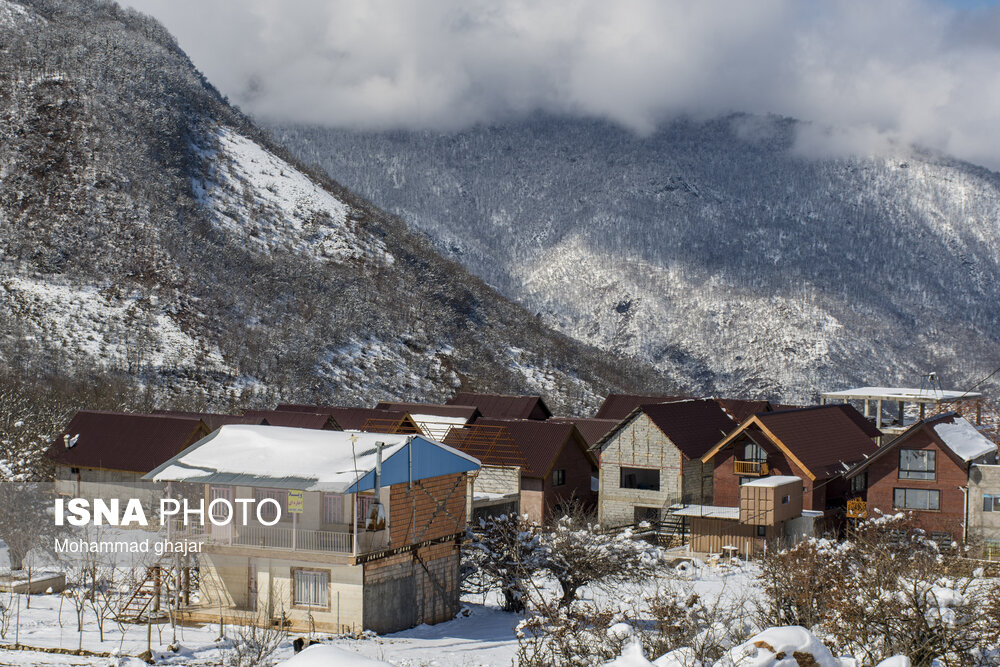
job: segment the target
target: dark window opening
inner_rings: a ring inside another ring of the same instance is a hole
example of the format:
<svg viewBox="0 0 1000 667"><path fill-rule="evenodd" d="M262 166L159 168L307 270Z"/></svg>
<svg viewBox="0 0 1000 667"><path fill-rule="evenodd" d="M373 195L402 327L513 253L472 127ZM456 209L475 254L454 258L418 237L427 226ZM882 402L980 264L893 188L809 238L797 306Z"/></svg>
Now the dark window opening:
<svg viewBox="0 0 1000 667"><path fill-rule="evenodd" d="M566 484L566 471L563 469L553 470L552 477L552 486L561 486Z"/></svg>
<svg viewBox="0 0 1000 667"><path fill-rule="evenodd" d="M637 526L641 523L646 522L654 525L659 523L660 517L660 508L654 507L638 507L634 507L634 522Z"/></svg>
<svg viewBox="0 0 1000 667"><path fill-rule="evenodd" d="M757 526L757 536L760 537L766 537L766 526L762 525L758 525L760 526Z"/></svg>
<svg viewBox="0 0 1000 667"><path fill-rule="evenodd" d="M865 491L868 486L868 472L864 471L850 479L850 491L852 492L859 493Z"/></svg>
<svg viewBox="0 0 1000 667"><path fill-rule="evenodd" d="M781 500L781 504L789 504L790 500L790 495L784 495Z"/></svg>
<svg viewBox="0 0 1000 667"><path fill-rule="evenodd" d="M620 488L659 491L660 487L660 471L656 469L627 468L622 467L620 477Z"/></svg>

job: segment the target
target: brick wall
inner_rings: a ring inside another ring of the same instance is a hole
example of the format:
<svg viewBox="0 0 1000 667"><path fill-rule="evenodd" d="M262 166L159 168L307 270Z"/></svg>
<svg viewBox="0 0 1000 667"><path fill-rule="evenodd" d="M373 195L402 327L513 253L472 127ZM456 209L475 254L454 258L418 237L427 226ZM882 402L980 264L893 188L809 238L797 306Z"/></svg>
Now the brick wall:
<svg viewBox="0 0 1000 667"><path fill-rule="evenodd" d="M922 429L911 436L892 451L887 452L868 467L868 485L867 497L869 516L876 509L888 514L894 513L894 488L935 489L940 492L940 511L914 511L913 516L918 526L929 532L942 532L951 534L954 539L961 540L965 505L964 493L957 488L966 485L969 477L965 467L958 464ZM936 451L936 478L932 480L899 479L899 455L897 451L901 449L924 449Z"/></svg>
<svg viewBox="0 0 1000 667"><path fill-rule="evenodd" d="M397 547L454 534L465 531L467 482L465 472L412 482L412 490L407 483L392 485L390 495L390 546Z"/></svg>
<svg viewBox="0 0 1000 667"><path fill-rule="evenodd" d="M543 520L548 520L557 506L566 504L573 500L582 504L585 509L591 510L596 507L597 495L591 488L591 478L598 472L572 436L566 443L553 466L553 470L565 470L565 484L554 487L552 472L543 479Z"/></svg>
<svg viewBox="0 0 1000 667"><path fill-rule="evenodd" d="M739 507L739 484L740 476L734 473L734 462L738 459L742 461L745 441L737 438L736 444L732 443L719 452L714 458L714 482L713 489L714 497L713 504L718 506ZM827 480L819 479L814 482L810 479L804 470L787 458L781 450L769 444L764 444L770 475L788 475L800 477L803 481L803 509L821 511L826 510L827 496Z"/></svg>

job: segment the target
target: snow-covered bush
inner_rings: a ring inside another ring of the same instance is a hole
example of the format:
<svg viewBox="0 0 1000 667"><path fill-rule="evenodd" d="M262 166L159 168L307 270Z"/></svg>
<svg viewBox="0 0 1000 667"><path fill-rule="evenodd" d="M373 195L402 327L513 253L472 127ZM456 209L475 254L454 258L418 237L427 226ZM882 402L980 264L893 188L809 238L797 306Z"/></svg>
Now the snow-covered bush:
<svg viewBox="0 0 1000 667"><path fill-rule="evenodd" d="M581 512L572 512L561 517L549 528L542 532L542 540L547 549L545 568L558 582L562 591L562 597L559 603L562 607L575 600L580 587L591 584L611 585L620 583L646 580L655 575L660 564L659 550L642 541L636 540L630 531L614 534L604 533Z"/></svg>
<svg viewBox="0 0 1000 667"><path fill-rule="evenodd" d="M512 514L481 519L478 530L468 532L463 551L463 570L472 577L465 581L485 593L494 589L501 594L501 605L504 610L518 612L526 610L530 578L546 565L548 550L540 538L540 527L523 516Z"/></svg>
<svg viewBox="0 0 1000 667"><path fill-rule="evenodd" d="M223 667L260 667L272 664L271 658L287 637L287 631L279 625L274 625L266 615L256 615L249 613L243 616L235 627L235 636L220 648Z"/></svg>

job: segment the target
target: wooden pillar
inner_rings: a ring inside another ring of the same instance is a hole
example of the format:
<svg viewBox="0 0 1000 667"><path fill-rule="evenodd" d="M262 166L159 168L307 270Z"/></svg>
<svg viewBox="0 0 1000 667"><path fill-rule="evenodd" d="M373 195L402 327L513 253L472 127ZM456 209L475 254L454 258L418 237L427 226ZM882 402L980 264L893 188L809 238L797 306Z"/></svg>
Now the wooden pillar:
<svg viewBox="0 0 1000 667"><path fill-rule="evenodd" d="M924 403L920 403L919 406L919 419L922 420L925 418L925 412L926 404Z"/></svg>
<svg viewBox="0 0 1000 667"><path fill-rule="evenodd" d="M981 426L982 420L982 400L980 399L976 401L976 424Z"/></svg>
<svg viewBox="0 0 1000 667"><path fill-rule="evenodd" d="M866 418L870 418L870 399L865 398L867 399L864 399L864 415Z"/></svg>

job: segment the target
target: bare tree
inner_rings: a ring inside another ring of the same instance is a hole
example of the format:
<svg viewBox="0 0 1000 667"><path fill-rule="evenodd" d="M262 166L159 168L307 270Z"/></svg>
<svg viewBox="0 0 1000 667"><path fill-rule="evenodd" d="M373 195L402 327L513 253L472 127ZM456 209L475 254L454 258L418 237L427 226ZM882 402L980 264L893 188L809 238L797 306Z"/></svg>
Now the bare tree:
<svg viewBox="0 0 1000 667"><path fill-rule="evenodd" d="M287 637L287 632L281 623L275 624L265 615L248 613L243 615L235 629L235 634L228 645L220 649L223 666L228 667L259 667L271 664L271 658ZM283 610L279 618L284 617Z"/></svg>
<svg viewBox="0 0 1000 667"><path fill-rule="evenodd" d="M497 590L501 595L501 605L504 610L518 612L526 610L530 577L544 567L548 550L541 541L539 526L516 514L510 514L480 520L478 531L469 531L463 554L466 569L481 573L479 579L484 591Z"/></svg>

